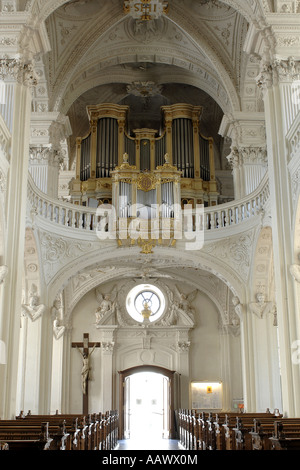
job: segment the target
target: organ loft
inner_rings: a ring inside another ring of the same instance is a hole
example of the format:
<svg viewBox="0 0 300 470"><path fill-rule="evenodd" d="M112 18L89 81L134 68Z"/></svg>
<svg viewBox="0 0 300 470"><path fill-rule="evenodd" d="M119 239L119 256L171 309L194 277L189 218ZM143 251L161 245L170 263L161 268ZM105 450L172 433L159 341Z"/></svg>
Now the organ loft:
<svg viewBox="0 0 300 470"><path fill-rule="evenodd" d="M129 106L110 104L101 104L87 107L90 126L88 134L77 138L76 178L71 182L70 195L73 203L90 207L97 207L103 204L112 204L117 208L119 216L129 215L130 207L143 207L148 215L152 205L158 204L167 217L172 217L172 207L178 203L182 208L187 204L194 207L198 204L207 207L217 205L218 195L214 159L213 138L202 135L200 126L203 107L186 104L178 104L161 107L161 129L130 129L128 123Z"/></svg>

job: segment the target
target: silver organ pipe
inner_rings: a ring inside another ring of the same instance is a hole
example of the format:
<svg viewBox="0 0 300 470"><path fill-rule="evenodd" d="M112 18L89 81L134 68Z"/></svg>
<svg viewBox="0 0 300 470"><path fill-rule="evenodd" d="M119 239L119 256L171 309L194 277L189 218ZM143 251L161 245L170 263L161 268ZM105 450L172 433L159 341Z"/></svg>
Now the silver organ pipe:
<svg viewBox="0 0 300 470"><path fill-rule="evenodd" d="M90 158L91 144L91 134L89 134L86 138L82 140L81 145L81 167L80 171L81 175L81 180L83 181L87 181L90 177L91 162Z"/></svg>
<svg viewBox="0 0 300 470"><path fill-rule="evenodd" d="M210 166L209 147L209 140L205 138L200 134L199 134L200 156L200 176L203 181L210 181Z"/></svg>
<svg viewBox="0 0 300 470"><path fill-rule="evenodd" d="M162 137L157 139L155 142L155 167L164 165L165 161L164 157L167 152L166 151L166 137L164 134Z"/></svg>
<svg viewBox="0 0 300 470"><path fill-rule="evenodd" d="M124 141L125 148L125 152L128 154L129 158L128 163L131 165L136 165L136 146L135 139L125 134L125 143Z"/></svg>
<svg viewBox="0 0 300 470"><path fill-rule="evenodd" d="M162 216L164 218L170 218L174 217L174 197L173 182L166 182L168 183L163 183L161 186L161 198L162 206L161 204Z"/></svg>
<svg viewBox="0 0 300 470"><path fill-rule="evenodd" d="M109 178L111 172L117 164L118 160L118 125L116 120L111 118L102 118L104 119L99 119L97 129L97 147L96 170L96 178Z"/></svg>
<svg viewBox="0 0 300 470"><path fill-rule="evenodd" d="M119 186L119 217L124 218L130 217L131 216L132 196L132 185L128 183L120 181Z"/></svg>
<svg viewBox="0 0 300 470"><path fill-rule="evenodd" d="M150 144L149 140L145 139L142 139L140 143L140 170L142 171L149 170L151 169L150 160Z"/></svg>
<svg viewBox="0 0 300 470"><path fill-rule="evenodd" d="M169 176L164 176L159 184L160 188L156 191L159 202L147 188L141 197L147 206L153 202L161 205L164 217L172 217L172 207L176 198L176 203L182 204L186 199L198 204L205 203L209 205L215 204L218 199L217 183L215 178L215 174L212 138L201 135L200 130L200 123L202 111L201 106L194 106L182 103L161 107L164 128L159 130L142 128L131 130L127 129L129 107L107 103L87 107L90 121L90 132L86 137L77 139L77 151L76 179L70 186L71 199L79 203L85 202L92 198L96 200L108 199L113 200L119 195L122 201L119 207L120 215L125 216L137 201L137 195L133 188L139 176L149 173L152 178L159 178L160 171L171 175L174 181L169 183ZM120 170L124 171L123 181L118 190L114 183L114 174ZM128 164L133 175L131 184L123 183L127 176ZM177 177L181 182L178 189L174 182ZM122 200L128 199L126 205Z"/></svg>

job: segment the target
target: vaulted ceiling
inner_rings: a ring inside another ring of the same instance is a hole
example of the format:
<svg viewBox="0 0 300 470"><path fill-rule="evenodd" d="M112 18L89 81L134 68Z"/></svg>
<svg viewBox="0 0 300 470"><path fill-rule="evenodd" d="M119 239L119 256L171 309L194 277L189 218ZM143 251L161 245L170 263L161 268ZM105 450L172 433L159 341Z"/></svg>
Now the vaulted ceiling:
<svg viewBox="0 0 300 470"><path fill-rule="evenodd" d="M218 153L217 167L222 169L226 165L221 156L223 142L218 133L223 114L236 111L259 111L262 103L253 81L258 72L258 63L243 52L251 15L250 2L243 2L244 10L238 11L232 6L239 1L199 0L169 0L169 12L157 20L147 21L137 21L123 11L123 0L70 0L59 7L47 18L46 23L51 49L46 58L45 67L49 110L59 111L69 116L73 134L70 142L73 149L75 137L85 135L89 126L86 111L86 105L109 102L130 105L130 122L133 127L143 127L160 128L160 105L183 102L204 106L202 128L204 133L214 137ZM137 95L135 87L136 82L152 82L158 90L145 98Z"/></svg>

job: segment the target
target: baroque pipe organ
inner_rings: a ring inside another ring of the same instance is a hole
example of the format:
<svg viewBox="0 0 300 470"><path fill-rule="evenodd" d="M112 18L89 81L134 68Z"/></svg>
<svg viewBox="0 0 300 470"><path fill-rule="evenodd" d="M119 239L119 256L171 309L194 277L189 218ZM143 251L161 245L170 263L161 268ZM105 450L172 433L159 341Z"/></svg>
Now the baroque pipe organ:
<svg viewBox="0 0 300 470"><path fill-rule="evenodd" d="M198 204L209 206L216 205L218 197L214 165L213 139L202 135L200 131L200 123L203 107L186 104L178 104L162 107L162 131L144 128L132 130L128 129L128 119L129 107L110 103L87 107L90 129L86 136L77 138L76 177L71 183L70 190L71 199L73 203L87 206L96 207L104 203L112 204L117 207L118 215L122 217L131 204L140 204L148 208L154 203L161 205L165 214L172 217L172 204L184 205L189 204L194 207ZM175 194L172 188L175 180L179 187Z"/></svg>

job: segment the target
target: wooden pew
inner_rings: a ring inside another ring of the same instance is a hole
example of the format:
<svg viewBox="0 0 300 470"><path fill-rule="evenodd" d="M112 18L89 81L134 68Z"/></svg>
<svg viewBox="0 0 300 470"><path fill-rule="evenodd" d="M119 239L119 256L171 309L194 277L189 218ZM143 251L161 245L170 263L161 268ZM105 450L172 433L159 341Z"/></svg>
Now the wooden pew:
<svg viewBox="0 0 300 470"><path fill-rule="evenodd" d="M254 424L254 419L259 420L261 424L266 424L273 423L277 416L268 412L266 413L244 413L236 415L232 414L228 415L223 425L225 432L225 450L252 450L252 437L249 433L253 430Z"/></svg>
<svg viewBox="0 0 300 470"><path fill-rule="evenodd" d="M30 411L26 416L23 411L16 419L27 422L38 422L38 420L47 420L52 424L57 423L62 420L65 422L66 428L71 437L71 441L72 445L71 450L113 450L117 445L118 440L119 418L119 413L115 410L104 413L92 414L87 416L81 415L66 414L44 415L33 415Z"/></svg>
<svg viewBox="0 0 300 470"><path fill-rule="evenodd" d="M23 427L18 426L16 427L12 425L8 427L0 426L0 441L4 443L5 447L5 450L26 450L37 451L57 449L57 440L53 441L49 434L49 423L42 423L40 427L31 426L30 428L21 426ZM1 420L0 424L2 424Z"/></svg>
<svg viewBox="0 0 300 470"><path fill-rule="evenodd" d="M284 418L276 409L272 414L268 409L266 413L207 413L196 410L179 410L178 414L179 432L180 443L187 449L200 450L285 450L289 449L300 450L300 418Z"/></svg>
<svg viewBox="0 0 300 470"><path fill-rule="evenodd" d="M286 420L282 420L278 421L275 421L274 426L274 435L270 439L272 446L271 450L300 450L300 420L296 421L297 420L292 420L293 422Z"/></svg>
<svg viewBox="0 0 300 470"><path fill-rule="evenodd" d="M93 436L94 426L94 422L91 415L87 416L81 415L66 414L44 415L34 415L30 412L26 415L22 412L17 418L17 422L25 424L32 423L38 424L41 421L48 421L52 427L61 425L59 423L64 423L65 428L70 437L70 445L68 450L90 450L92 449L94 434Z"/></svg>

